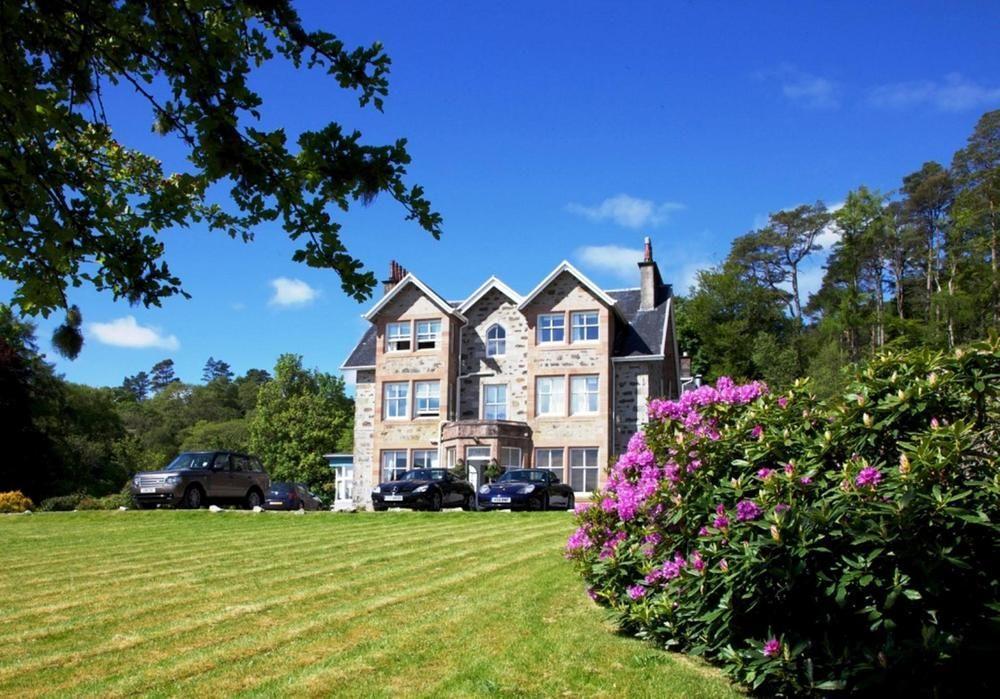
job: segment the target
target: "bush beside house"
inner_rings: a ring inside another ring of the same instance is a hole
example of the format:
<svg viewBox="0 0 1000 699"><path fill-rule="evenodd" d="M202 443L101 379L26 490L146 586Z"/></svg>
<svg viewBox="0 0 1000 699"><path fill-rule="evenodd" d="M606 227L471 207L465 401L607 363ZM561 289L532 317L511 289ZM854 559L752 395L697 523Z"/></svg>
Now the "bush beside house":
<svg viewBox="0 0 1000 699"><path fill-rule="evenodd" d="M841 396L821 403L807 381L778 396L759 383L737 386L726 379L684 395L679 402L652 401L649 424L613 468L606 490L578 515L579 527L567 544L567 555L576 562L596 600L616 610L624 627L671 648L707 657L743 684L769 694L803 694L828 690L871 691L881 688L926 692L963 685L982 690L994 669L977 656L997 635L996 616L1000 606L1000 470L1000 399L1000 343L994 341L944 355L925 351L883 354L864 367Z"/></svg>

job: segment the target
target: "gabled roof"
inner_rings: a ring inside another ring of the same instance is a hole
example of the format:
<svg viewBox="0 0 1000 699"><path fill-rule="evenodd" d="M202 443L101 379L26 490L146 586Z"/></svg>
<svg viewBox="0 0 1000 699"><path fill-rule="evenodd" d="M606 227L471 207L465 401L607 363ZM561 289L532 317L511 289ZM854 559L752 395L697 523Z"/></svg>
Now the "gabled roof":
<svg viewBox="0 0 1000 699"><path fill-rule="evenodd" d="M371 320L408 285L414 285L444 312L455 317L464 322L466 321L463 315L444 299L411 273L407 273L404 277L369 310L362 317Z"/></svg>
<svg viewBox="0 0 1000 699"><path fill-rule="evenodd" d="M516 304L520 304L522 300L521 296L495 276L491 276L463 302L458 306L459 313L465 313L487 293L492 289L496 289L512 300Z"/></svg>
<svg viewBox="0 0 1000 699"><path fill-rule="evenodd" d="M539 294L561 274L565 272L573 276L596 297L608 306L617 310L615 300L568 262L564 260L524 298L518 306L519 311L525 309L535 297Z"/></svg>

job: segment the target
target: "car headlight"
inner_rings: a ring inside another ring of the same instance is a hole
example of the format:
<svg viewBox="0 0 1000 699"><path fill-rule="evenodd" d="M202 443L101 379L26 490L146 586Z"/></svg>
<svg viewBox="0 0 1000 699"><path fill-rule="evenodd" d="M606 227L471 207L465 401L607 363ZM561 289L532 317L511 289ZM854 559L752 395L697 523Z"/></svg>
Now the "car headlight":
<svg viewBox="0 0 1000 699"><path fill-rule="evenodd" d="M528 494L532 493L535 489L535 485L526 485L521 487L518 492L522 494Z"/></svg>
<svg viewBox="0 0 1000 699"><path fill-rule="evenodd" d="M132 480L134 486L138 487L140 484L140 480L139 476L135 476Z"/></svg>
<svg viewBox="0 0 1000 699"><path fill-rule="evenodd" d="M479 493L482 494L488 494L490 491L490 486L486 484L483 484L479 489Z"/></svg>
<svg viewBox="0 0 1000 699"><path fill-rule="evenodd" d="M414 491L416 493L422 493L427 492L427 491L429 487L428 485L418 486Z"/></svg>
<svg viewBox="0 0 1000 699"><path fill-rule="evenodd" d="M166 477L164 482L169 485L175 485L181 481L181 477L176 475Z"/></svg>
<svg viewBox="0 0 1000 699"><path fill-rule="evenodd" d="M380 494L381 492L380 486L376 486L372 489L372 493L375 494Z"/></svg>

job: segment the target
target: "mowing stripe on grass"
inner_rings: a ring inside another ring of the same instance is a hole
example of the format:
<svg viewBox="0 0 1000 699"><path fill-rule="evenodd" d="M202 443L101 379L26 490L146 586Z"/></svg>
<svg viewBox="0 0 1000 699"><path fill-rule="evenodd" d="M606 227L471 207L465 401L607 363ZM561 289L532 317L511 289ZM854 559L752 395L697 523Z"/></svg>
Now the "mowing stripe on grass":
<svg viewBox="0 0 1000 699"><path fill-rule="evenodd" d="M573 520L564 513L499 514L455 513L261 515L158 511L117 513L51 513L43 516L0 518L0 603L6 623L0 628L0 694L26 696L168 696L197 694L391 696L738 696L714 670L613 633L605 614L582 594L582 584L561 554Z"/></svg>

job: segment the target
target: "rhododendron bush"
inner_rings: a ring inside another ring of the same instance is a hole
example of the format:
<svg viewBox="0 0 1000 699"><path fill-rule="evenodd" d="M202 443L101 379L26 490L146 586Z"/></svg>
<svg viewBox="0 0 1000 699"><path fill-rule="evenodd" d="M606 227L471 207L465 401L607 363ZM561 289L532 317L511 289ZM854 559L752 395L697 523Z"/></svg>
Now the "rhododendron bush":
<svg viewBox="0 0 1000 699"><path fill-rule="evenodd" d="M758 382L739 386L724 378L671 401L651 401L648 423L612 468L605 489L577 511L578 528L568 540L565 553L580 568L593 599L616 610L625 628L675 649L707 657L743 683L768 694L915 688L922 694L934 687L977 686L984 666L975 655L987 640L996 640L1000 531L1000 433L1000 345L994 341L946 355L918 352L885 354L866 365L843 395L821 404L806 381L779 395Z"/></svg>

